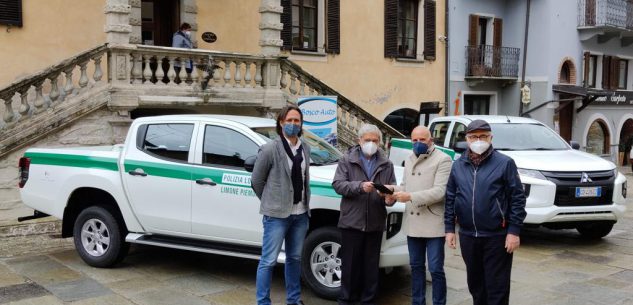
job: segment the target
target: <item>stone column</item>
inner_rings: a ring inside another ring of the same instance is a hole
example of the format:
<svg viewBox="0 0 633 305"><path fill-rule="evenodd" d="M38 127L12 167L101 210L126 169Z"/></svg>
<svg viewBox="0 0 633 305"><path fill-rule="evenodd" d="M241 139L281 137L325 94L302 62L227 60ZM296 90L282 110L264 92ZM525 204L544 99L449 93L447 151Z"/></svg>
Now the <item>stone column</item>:
<svg viewBox="0 0 633 305"><path fill-rule="evenodd" d="M260 37L259 46L260 44L262 54L266 56L275 56L280 54L280 49L283 43L281 39L281 30L283 29L283 25L280 21L280 17L283 12L283 8L280 3L280 0L261 0L261 5L259 9L261 17L259 26L260 32Z"/></svg>
<svg viewBox="0 0 633 305"><path fill-rule="evenodd" d="M131 27L131 33L129 43L132 44L142 44L142 25L141 4L142 0L128 0L131 7L131 11L129 19L129 23Z"/></svg>
<svg viewBox="0 0 633 305"><path fill-rule="evenodd" d="M129 44L130 40L131 27L129 22L131 10L131 6L128 4L128 0L106 0L106 4L103 12L106 14L106 24L104 30L107 35L107 42L110 44L119 44L117 45Z"/></svg>

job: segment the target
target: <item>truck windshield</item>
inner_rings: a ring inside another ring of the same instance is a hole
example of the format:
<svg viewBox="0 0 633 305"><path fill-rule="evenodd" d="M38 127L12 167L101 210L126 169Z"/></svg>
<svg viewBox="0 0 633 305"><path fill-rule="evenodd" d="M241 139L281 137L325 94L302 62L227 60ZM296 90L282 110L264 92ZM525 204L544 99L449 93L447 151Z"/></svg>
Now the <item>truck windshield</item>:
<svg viewBox="0 0 633 305"><path fill-rule="evenodd" d="M493 147L498 150L565 150L569 149L567 144L556 134L546 127L538 124L491 124L493 136Z"/></svg>
<svg viewBox="0 0 633 305"><path fill-rule="evenodd" d="M302 140L310 146L311 154L310 153L311 161L311 165L324 165L336 163L342 155L337 149L318 136L304 129ZM266 141L271 141L278 137L275 127L259 127L251 129L258 134Z"/></svg>

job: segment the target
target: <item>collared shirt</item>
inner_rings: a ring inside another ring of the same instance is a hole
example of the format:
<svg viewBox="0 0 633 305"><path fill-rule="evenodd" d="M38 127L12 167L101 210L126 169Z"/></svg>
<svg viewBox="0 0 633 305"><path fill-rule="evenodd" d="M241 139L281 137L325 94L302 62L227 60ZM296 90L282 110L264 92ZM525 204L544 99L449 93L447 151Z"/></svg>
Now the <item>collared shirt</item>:
<svg viewBox="0 0 633 305"><path fill-rule="evenodd" d="M307 212L304 200L302 199L302 203L294 204L292 209L291 214L295 215L299 215ZM287 138L285 138L290 147L292 154L296 155L298 150L302 143L300 139L298 139L296 145L293 146L291 141ZM305 173L306 165L305 154L302 162L301 166L302 178L304 182L306 178ZM286 154L288 162L289 168L292 169L293 160ZM302 192L302 198L306 198L305 197L305 183Z"/></svg>
<svg viewBox="0 0 633 305"><path fill-rule="evenodd" d="M362 162L363 168L368 179L371 179L371 177L375 169L376 161L377 159L376 154L372 155L371 158L367 159L365 155L363 154L361 149L360 154L360 158Z"/></svg>

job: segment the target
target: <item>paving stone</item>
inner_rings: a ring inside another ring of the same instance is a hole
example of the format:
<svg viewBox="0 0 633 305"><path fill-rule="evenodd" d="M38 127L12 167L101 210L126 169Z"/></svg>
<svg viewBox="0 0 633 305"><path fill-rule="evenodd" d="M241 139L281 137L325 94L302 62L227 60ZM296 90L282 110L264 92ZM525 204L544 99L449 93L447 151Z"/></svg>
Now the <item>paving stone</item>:
<svg viewBox="0 0 633 305"><path fill-rule="evenodd" d="M38 297L25 299L18 301L7 303L9 305L63 305L63 302L51 295L47 295L49 296Z"/></svg>
<svg viewBox="0 0 633 305"><path fill-rule="evenodd" d="M25 283L26 279L22 276L10 270L5 266L2 264L0 264L0 287L21 284Z"/></svg>
<svg viewBox="0 0 633 305"><path fill-rule="evenodd" d="M99 296L101 297L90 298L73 302L72 301L72 305L114 305L112 304L121 305L133 305L135 304L119 295L109 294L111 295Z"/></svg>
<svg viewBox="0 0 633 305"><path fill-rule="evenodd" d="M170 287L186 291L194 295L201 296L234 289L237 286L208 274L203 274L199 273L192 275L184 276L171 279L164 282L164 284Z"/></svg>
<svg viewBox="0 0 633 305"><path fill-rule="evenodd" d="M139 272L137 268L124 264L120 264L112 268L98 268L87 265L79 256L75 251L65 251L62 252L51 254L51 257L55 260L69 267L74 270L83 274L101 283L106 283L143 277L145 276L143 273Z"/></svg>
<svg viewBox="0 0 633 305"><path fill-rule="evenodd" d="M614 278L626 281L630 283L631 282L633 282L633 270L624 270L622 271L617 273L613 275Z"/></svg>
<svg viewBox="0 0 633 305"><path fill-rule="evenodd" d="M173 289L152 289L132 296L132 300L135 304L152 305L169 305L176 304L199 305L208 305L209 301L199 297L180 291ZM241 304L247 304L246 302Z"/></svg>
<svg viewBox="0 0 633 305"><path fill-rule="evenodd" d="M17 273L27 277L41 285L46 285L51 283L76 280L81 278L81 274L53 260L46 256L34 256L15 259L5 261L7 265Z"/></svg>
<svg viewBox="0 0 633 305"><path fill-rule="evenodd" d="M55 283L43 286L57 297L63 301L68 302L107 295L112 293L111 290L92 279L88 278L83 278L74 281Z"/></svg>
<svg viewBox="0 0 633 305"><path fill-rule="evenodd" d="M614 304L623 300L631 296L630 291L624 291L608 288L587 283L567 283L552 287L552 291L560 292L588 301L599 304Z"/></svg>
<svg viewBox="0 0 633 305"><path fill-rule="evenodd" d="M43 296L50 294L45 288L35 283L31 282L27 282L22 284L0 287L0 304L5 303L31 298Z"/></svg>
<svg viewBox="0 0 633 305"><path fill-rule="evenodd" d="M116 293L125 297L129 298L133 295L137 294L153 289L163 289L167 288L163 283L147 277L138 278L113 282L104 285L109 288Z"/></svg>
<svg viewBox="0 0 633 305"><path fill-rule="evenodd" d="M237 305L252 304L256 304L256 299L254 293L246 293L241 289L237 288L232 290L222 292L205 296L204 298L212 304L215 305Z"/></svg>

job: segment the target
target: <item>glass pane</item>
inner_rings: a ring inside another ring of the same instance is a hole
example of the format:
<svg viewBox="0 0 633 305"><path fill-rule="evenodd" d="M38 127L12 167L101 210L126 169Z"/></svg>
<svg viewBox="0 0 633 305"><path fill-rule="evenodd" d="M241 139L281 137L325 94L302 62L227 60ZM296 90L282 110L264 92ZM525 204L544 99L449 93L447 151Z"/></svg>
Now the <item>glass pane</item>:
<svg viewBox="0 0 633 305"><path fill-rule="evenodd" d="M293 6L292 9L292 25L295 26L299 26L300 24L300 20L299 7L297 6Z"/></svg>
<svg viewBox="0 0 633 305"><path fill-rule="evenodd" d="M316 8L317 4L317 1L315 0L304 0L303 2L304 7L311 7Z"/></svg>
<svg viewBox="0 0 633 305"><path fill-rule="evenodd" d="M554 131L539 124L490 124L494 136L492 140L495 149L504 150L567 150L567 145Z"/></svg>
<svg viewBox="0 0 633 305"><path fill-rule="evenodd" d="M590 87L595 87L595 71L596 57L592 56L590 57L589 66L589 70L587 84Z"/></svg>
<svg viewBox="0 0 633 305"><path fill-rule="evenodd" d="M310 146L311 152L311 162L315 165L322 165L337 162L342 155L338 150L326 141L307 130L303 130L304 133L302 141ZM259 127L251 129L260 135L264 140L269 141L276 139L278 135L274 127Z"/></svg>
<svg viewBox="0 0 633 305"><path fill-rule="evenodd" d="M453 131L450 142L450 147L455 149L455 145L457 142L461 142L466 141L465 137L466 125L465 125L461 123L455 123L454 128L453 126Z"/></svg>
<svg viewBox="0 0 633 305"><path fill-rule="evenodd" d="M432 124L431 128L430 128L432 136L434 139L434 143L440 146L444 146L444 142L447 134L449 124L451 124L448 122L440 122Z"/></svg>
<svg viewBox="0 0 633 305"><path fill-rule="evenodd" d="M194 124L155 124L153 125L149 125L146 134L143 144L143 150L152 154L175 160L184 161L188 161L188 156Z"/></svg>
<svg viewBox="0 0 633 305"><path fill-rule="evenodd" d="M257 155L258 145L246 137L242 134L231 129L214 126L206 126L205 133L202 163L204 164L218 166L243 167L246 158Z"/></svg>
<svg viewBox="0 0 633 305"><path fill-rule="evenodd" d="M297 0L292 0L292 5L299 5L299 2L301 1Z"/></svg>
<svg viewBox="0 0 633 305"><path fill-rule="evenodd" d="M405 54L403 55L410 57L415 57L416 49L416 43L415 39L407 39L406 42Z"/></svg>
<svg viewBox="0 0 633 305"><path fill-rule="evenodd" d="M316 46L316 31L313 29L304 29L304 33L303 48L309 49L317 47Z"/></svg>
<svg viewBox="0 0 633 305"><path fill-rule="evenodd" d="M142 2L141 11L141 15L142 21L149 21L149 22L153 21L154 11L154 9L153 2Z"/></svg>
<svg viewBox="0 0 633 305"><path fill-rule="evenodd" d="M405 33L404 33L407 38L415 38L416 36L416 25L414 21L406 21L405 24Z"/></svg>
<svg viewBox="0 0 633 305"><path fill-rule="evenodd" d="M302 47L302 41L300 35L300 29L297 27L293 27L292 30L292 43L293 47L300 48Z"/></svg>
<svg viewBox="0 0 633 305"><path fill-rule="evenodd" d="M406 4L405 18L412 20L417 18L416 4L415 1L408 1L407 6Z"/></svg>
<svg viewBox="0 0 633 305"><path fill-rule="evenodd" d="M312 28L316 28L316 18L317 10L315 9L308 8L304 8L304 12L303 19L304 17L303 23L304 27Z"/></svg>

